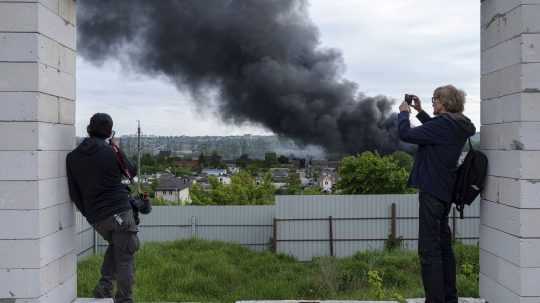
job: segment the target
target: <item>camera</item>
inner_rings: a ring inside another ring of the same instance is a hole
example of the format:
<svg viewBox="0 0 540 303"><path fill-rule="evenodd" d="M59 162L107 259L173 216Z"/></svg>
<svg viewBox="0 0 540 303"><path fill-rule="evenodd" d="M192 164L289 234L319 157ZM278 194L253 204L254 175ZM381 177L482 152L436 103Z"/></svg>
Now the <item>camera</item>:
<svg viewBox="0 0 540 303"><path fill-rule="evenodd" d="M405 102L406 102L410 105L412 104L413 100L413 99L415 96L416 95L406 94L405 95Z"/></svg>
<svg viewBox="0 0 540 303"><path fill-rule="evenodd" d="M136 196L132 196L129 198L129 202L131 205L133 212L136 225L139 225L140 221L140 218L139 213L145 214L149 214L152 210L152 206L149 198L147 193L146 193Z"/></svg>

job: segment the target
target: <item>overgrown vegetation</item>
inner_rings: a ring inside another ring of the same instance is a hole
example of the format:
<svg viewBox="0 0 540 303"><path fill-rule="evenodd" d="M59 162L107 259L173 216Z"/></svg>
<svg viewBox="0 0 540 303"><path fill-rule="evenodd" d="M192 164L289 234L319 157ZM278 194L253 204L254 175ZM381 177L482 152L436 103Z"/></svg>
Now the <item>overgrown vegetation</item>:
<svg viewBox="0 0 540 303"><path fill-rule="evenodd" d="M153 301L184 302L188 301L211 302L231 302L244 299L310 299L401 300L408 297L418 297L423 295L420 278L420 269L418 259L415 252L395 250L384 252L366 252L342 259L323 257L307 263L299 262L288 256L273 254L269 252L256 253L238 245L196 240L185 240L174 242L155 244L146 244L137 255L137 276L135 290L135 301ZM478 248L473 246L456 245L455 249L458 262L458 288L461 296L478 297ZM78 297L88 297L99 277L99 267L103 258L96 256L78 264Z"/></svg>
<svg viewBox="0 0 540 303"><path fill-rule="evenodd" d="M399 194L412 193L415 191L407 186L407 182L412 164L412 157L405 153L397 153L393 155L383 156L369 151L355 156L350 156L343 158L340 166L339 173L341 178L336 185L340 194Z"/></svg>
<svg viewBox="0 0 540 303"><path fill-rule="evenodd" d="M198 184L194 184L191 189L191 197L193 205L258 205L273 204L275 189L272 183L271 176L267 173L259 180L245 171L241 171L231 177L231 184L224 184L220 182L214 177L209 177L210 189L204 189Z"/></svg>

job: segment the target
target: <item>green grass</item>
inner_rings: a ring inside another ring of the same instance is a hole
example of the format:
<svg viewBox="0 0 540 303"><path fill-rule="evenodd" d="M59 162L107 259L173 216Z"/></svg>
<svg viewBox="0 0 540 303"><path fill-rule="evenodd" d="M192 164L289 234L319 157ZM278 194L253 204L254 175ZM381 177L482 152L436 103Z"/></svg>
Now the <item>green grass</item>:
<svg viewBox="0 0 540 303"><path fill-rule="evenodd" d="M416 253L403 251L359 253L349 258L337 259L328 257L320 258L308 263L301 263L288 256L273 254L269 252L256 253L238 245L198 240L186 240L174 242L146 244L138 253L136 261L137 273L135 289L135 301L157 301L180 302L192 301L207 302L233 302L237 300L256 299L393 299L395 294L405 297L417 297L423 295L420 278L420 268ZM455 248L458 265L458 287L461 296L478 297L478 248L458 244ZM99 277L99 270L102 260L102 256L94 256L80 263L78 269L78 297L87 297L92 295L92 290ZM382 278L382 293L368 279L368 271L377 271Z"/></svg>

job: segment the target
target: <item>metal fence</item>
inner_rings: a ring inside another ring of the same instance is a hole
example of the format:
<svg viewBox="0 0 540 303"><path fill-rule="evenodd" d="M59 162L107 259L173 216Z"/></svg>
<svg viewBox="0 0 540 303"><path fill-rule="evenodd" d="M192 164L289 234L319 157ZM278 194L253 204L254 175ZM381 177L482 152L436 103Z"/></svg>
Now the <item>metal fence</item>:
<svg viewBox="0 0 540 303"><path fill-rule="evenodd" d="M401 239L402 248L412 250L417 248L418 236L418 195L341 195L339 196L278 196L276 204L276 217L274 225L274 251L291 255L302 261L307 261L318 256L330 256L343 257L350 256L359 251L383 249L386 242L390 236ZM473 207L467 209L463 220L456 217L457 213L453 209L451 212L450 225L457 240L467 244L477 244L479 232L479 203L475 203Z"/></svg>
<svg viewBox="0 0 540 303"><path fill-rule="evenodd" d="M76 230L77 252L77 259L81 260L96 253L97 245L96 233L93 228L79 212L76 212L75 216L76 220Z"/></svg>
<svg viewBox="0 0 540 303"><path fill-rule="evenodd" d="M389 235L402 239L402 246L406 249L417 249L418 209L417 195L358 195L336 196L322 195L320 196L277 196L275 205L265 206L155 206L151 214L143 217L139 235L142 242L159 242L193 238L237 243L258 251L271 249L276 252L288 254L302 261L310 260L314 257L332 255L338 257L350 256L359 251L382 249ZM77 216L78 258L82 259L95 253L103 253L107 244L78 213ZM455 232L456 238L468 244L478 243L479 225L479 203L475 203L474 207L468 208L465 220L451 218L450 224Z"/></svg>
<svg viewBox="0 0 540 303"><path fill-rule="evenodd" d="M139 235L141 242L160 242L194 238L236 243L243 245L257 251L269 250L271 244L272 226L275 210L275 206L154 206L152 212L149 216L142 216ZM81 215L77 213L77 236L79 245L78 252L79 260L96 252L103 254L108 244L103 238L94 232L92 228Z"/></svg>

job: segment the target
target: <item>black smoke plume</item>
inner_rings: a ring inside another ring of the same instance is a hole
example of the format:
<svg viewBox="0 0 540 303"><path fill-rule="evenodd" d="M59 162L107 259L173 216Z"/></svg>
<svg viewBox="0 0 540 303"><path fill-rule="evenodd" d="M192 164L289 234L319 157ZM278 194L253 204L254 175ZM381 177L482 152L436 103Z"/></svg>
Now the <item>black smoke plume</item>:
<svg viewBox="0 0 540 303"><path fill-rule="evenodd" d="M84 58L99 65L109 58L115 58L136 72L148 75L165 75L181 90L188 90L199 105L207 106L209 92L218 92L217 103L222 120L232 123L253 122L261 124L277 134L291 138L299 143L320 145L331 153L354 153L372 149L386 154L401 146L396 131L396 118L390 113L394 101L382 96L368 97L358 92L357 84L343 78L345 66L340 50L320 48L319 31L308 16L308 3L304 0L78 0L78 49Z"/></svg>

